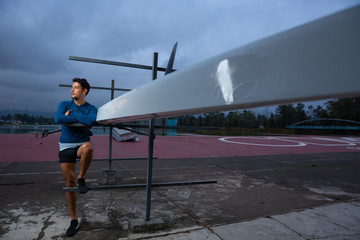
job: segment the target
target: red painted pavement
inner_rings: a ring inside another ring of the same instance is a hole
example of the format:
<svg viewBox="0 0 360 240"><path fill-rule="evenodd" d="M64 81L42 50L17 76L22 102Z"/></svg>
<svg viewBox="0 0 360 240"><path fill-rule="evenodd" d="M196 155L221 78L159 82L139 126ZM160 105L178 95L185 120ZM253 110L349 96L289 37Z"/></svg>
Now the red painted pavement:
<svg viewBox="0 0 360 240"><path fill-rule="evenodd" d="M229 137L189 135L172 137L164 136L156 136L154 148L154 156L162 159L173 158L223 157L286 154L297 154L314 153L337 152L360 152L360 137L354 137L350 136L346 137L308 136L286 136L269 137L263 136L251 137ZM37 138L32 134L14 135L6 134L0 135L0 162L18 162L41 161L57 161L59 133L50 135L46 138ZM119 142L113 141L113 158L130 158L147 157L148 146L148 137L141 136L139 142ZM108 136L93 136L92 141L95 146L94 158L108 158Z"/></svg>

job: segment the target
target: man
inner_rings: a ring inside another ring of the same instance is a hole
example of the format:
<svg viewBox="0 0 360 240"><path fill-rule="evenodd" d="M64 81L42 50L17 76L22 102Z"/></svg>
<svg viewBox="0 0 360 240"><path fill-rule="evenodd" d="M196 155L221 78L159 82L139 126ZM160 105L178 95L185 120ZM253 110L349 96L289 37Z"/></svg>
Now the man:
<svg viewBox="0 0 360 240"><path fill-rule="evenodd" d="M86 79L74 78L71 93L72 100L68 101L64 101L59 104L55 117L55 122L62 124L60 140L59 141L59 155L60 167L65 180L66 187L75 187L77 182L78 192L81 194L88 192L84 177L92 161L94 147L90 141L91 132L90 127L96 121L97 109L96 107L86 102L85 99L90 90L90 86ZM70 213L71 219L70 227L67 230L66 235L71 236L75 235L79 227L79 223L76 214L76 192L66 192L66 197ZM76 178L76 158L80 158L80 171ZM87 126L71 126L72 123L81 123Z"/></svg>

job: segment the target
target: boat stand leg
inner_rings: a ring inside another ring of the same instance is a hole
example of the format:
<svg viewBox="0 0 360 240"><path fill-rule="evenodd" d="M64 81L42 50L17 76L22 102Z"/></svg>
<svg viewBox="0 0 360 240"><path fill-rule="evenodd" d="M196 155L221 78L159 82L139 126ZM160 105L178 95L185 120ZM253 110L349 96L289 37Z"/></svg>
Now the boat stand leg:
<svg viewBox="0 0 360 240"><path fill-rule="evenodd" d="M112 169L112 140L113 136L112 135L112 131L113 127L111 125L109 128L109 152L108 165L108 169L103 169L102 174L102 183L106 185L112 185L116 184L116 170L114 169ZM114 80L112 80L111 87L111 100L113 100L114 96Z"/></svg>
<svg viewBox="0 0 360 240"><path fill-rule="evenodd" d="M149 124L150 126L149 144L148 149L148 153L147 172L146 193L146 210L145 221L150 221L151 198L152 184L152 180L153 160L153 147L155 135L154 134L154 120L152 119Z"/></svg>
<svg viewBox="0 0 360 240"><path fill-rule="evenodd" d="M150 221L151 198L152 182L153 159L153 150L155 134L154 133L154 119L150 119L152 120L149 120L149 138L148 153L147 174L146 201L146 205L145 222ZM153 56L152 76L152 80L154 80L157 78L158 58L158 53L154 51Z"/></svg>

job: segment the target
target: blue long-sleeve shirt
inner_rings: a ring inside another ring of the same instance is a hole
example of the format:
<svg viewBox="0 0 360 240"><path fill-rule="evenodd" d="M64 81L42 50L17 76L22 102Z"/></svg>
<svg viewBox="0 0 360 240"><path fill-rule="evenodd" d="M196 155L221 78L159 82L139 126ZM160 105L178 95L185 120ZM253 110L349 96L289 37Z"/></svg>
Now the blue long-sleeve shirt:
<svg viewBox="0 0 360 240"><path fill-rule="evenodd" d="M89 127L79 127L69 126L65 124L77 123L81 123L85 125L90 126L94 124L96 120L97 112L97 108L94 106L86 102L82 106L77 106L73 100L68 101L64 101L59 104L57 111L55 115L55 123L61 123L62 125L60 140L60 143L77 143L90 141L90 137L92 134ZM70 111L69 116L65 115L66 111Z"/></svg>

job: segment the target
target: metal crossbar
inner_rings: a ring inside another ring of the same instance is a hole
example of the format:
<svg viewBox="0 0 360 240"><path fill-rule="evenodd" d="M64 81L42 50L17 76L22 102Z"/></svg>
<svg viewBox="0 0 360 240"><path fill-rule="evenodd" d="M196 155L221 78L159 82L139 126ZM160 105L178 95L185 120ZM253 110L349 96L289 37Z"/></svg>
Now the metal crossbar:
<svg viewBox="0 0 360 240"><path fill-rule="evenodd" d="M117 88L100 87L97 87L91 86L91 89L105 90L109 90L114 91L112 90L119 91L131 91L131 89ZM64 84L63 84L59 84L59 87L70 87L71 89L72 85Z"/></svg>
<svg viewBox="0 0 360 240"><path fill-rule="evenodd" d="M153 69L152 66L136 64L121 62L105 60L89 58L81 57L69 56L69 60L86 62L102 64L119 66L126 67L142 69L147 70L151 70ZM157 70L165 72L166 70L166 68L164 68L158 67Z"/></svg>
<svg viewBox="0 0 360 240"><path fill-rule="evenodd" d="M88 186L88 190L91 191L101 190L122 189L143 188L147 187L147 184L125 184L123 185L110 185L92 186ZM199 181L194 181L174 182L154 183L152 183L152 187L156 187L175 186L193 185L206 184L212 184L217 183L217 180L201 180ZM78 191L78 187L65 187L62 189L66 192L76 192Z"/></svg>
<svg viewBox="0 0 360 240"><path fill-rule="evenodd" d="M147 160L147 158L113 158L110 160L115 161L119 161L134 160ZM92 161L109 161L109 158L104 158L102 159L92 159ZM155 159L159 159L157 158L152 158ZM80 161L78 158L77 161Z"/></svg>

